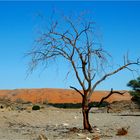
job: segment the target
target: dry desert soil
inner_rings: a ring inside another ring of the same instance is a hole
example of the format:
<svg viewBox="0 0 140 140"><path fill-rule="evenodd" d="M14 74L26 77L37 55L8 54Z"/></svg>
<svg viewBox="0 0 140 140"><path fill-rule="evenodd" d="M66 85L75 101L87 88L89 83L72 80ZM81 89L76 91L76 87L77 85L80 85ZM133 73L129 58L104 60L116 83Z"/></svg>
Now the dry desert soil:
<svg viewBox="0 0 140 140"><path fill-rule="evenodd" d="M0 107L0 140L140 140L140 112L131 111L126 109L122 112L108 113L105 111L101 111L97 108L93 108L89 114L90 122L94 129L93 134L86 131L83 131L82 120L82 114L81 109L61 109L46 105L42 105L41 103L46 100L51 103L76 103L81 101L81 97L73 91L69 90L54 89L37 89L39 90L33 89L31 90L27 89L22 90L6 90L0 91L0 96L1 100ZM128 100L128 102L131 98L127 92L124 96L114 95L107 101L111 102L113 101ZM98 101L109 92L99 92L99 91L93 94L92 100ZM38 104L41 106L41 109L36 111L32 110L32 106L37 102L41 102ZM16 99L21 99L25 101L31 101L34 103L15 103ZM120 135L116 135L121 131L125 129L125 133Z"/></svg>
<svg viewBox="0 0 140 140"><path fill-rule="evenodd" d="M134 112L130 114L128 112L126 113L96 113L96 110L94 113L90 112L90 121L94 129L93 133L90 133L82 130L82 118L81 109L60 109L52 107L46 107L42 109L37 111L33 111L29 108L23 111L15 110L1 109L0 112L0 140L56 140L140 140L140 112ZM117 136L118 131L123 128L129 132L125 135L121 136Z"/></svg>

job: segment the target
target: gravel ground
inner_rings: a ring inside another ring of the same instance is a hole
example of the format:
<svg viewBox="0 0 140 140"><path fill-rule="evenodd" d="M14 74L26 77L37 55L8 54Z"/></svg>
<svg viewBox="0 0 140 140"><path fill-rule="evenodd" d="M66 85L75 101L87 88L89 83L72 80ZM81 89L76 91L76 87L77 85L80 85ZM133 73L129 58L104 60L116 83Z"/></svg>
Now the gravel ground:
<svg viewBox="0 0 140 140"><path fill-rule="evenodd" d="M1 109L0 112L0 140L43 140L43 136L48 138L50 140L140 140L140 112L128 113L94 113L90 113L90 122L94 128L94 133L90 133L82 130L82 114L80 109L58 109L50 107L37 111L27 110L22 111L14 110L8 111L10 110ZM117 136L118 129L120 129L123 128L128 129L128 133L126 135L122 136Z"/></svg>

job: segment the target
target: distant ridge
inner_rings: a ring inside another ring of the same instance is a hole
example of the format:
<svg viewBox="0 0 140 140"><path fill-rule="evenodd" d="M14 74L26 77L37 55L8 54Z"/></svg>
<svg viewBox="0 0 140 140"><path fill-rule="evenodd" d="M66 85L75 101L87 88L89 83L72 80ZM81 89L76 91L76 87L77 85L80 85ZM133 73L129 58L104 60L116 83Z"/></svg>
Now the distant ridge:
<svg viewBox="0 0 140 140"><path fill-rule="evenodd" d="M42 102L57 103L80 103L81 101L81 97L78 93L73 90L69 89L64 89L46 88L42 88L38 89L32 88L34 89L23 89L5 90L0 90L0 98L10 98L8 99L15 101L13 100L22 99L24 101L30 101L34 103L39 102L44 103ZM110 102L124 100L131 100L131 97L127 91L126 92L123 96L121 95L116 94L112 95L109 99L108 97L107 101ZM109 92L110 91L95 91L92 96L91 101L100 101L102 97L106 96Z"/></svg>

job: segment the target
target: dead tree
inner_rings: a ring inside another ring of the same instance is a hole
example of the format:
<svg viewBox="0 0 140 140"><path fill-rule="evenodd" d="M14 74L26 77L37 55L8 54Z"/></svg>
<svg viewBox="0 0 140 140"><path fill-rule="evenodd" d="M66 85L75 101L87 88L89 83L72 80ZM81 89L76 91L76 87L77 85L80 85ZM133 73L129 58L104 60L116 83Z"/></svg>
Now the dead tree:
<svg viewBox="0 0 140 140"><path fill-rule="evenodd" d="M77 89L74 85L69 87L75 90L81 95L82 99L82 103L83 123L84 129L91 131L92 127L89 122L89 114L90 106L89 108L90 99L97 86L109 77L115 74L124 69L129 69L129 66L134 65L139 65L140 63L139 58L135 61L129 61L125 59L125 62L120 66L114 70L110 70L109 72L105 71L105 70L108 59L110 56L102 47L101 43L97 40L94 32L95 22L85 19L75 18L79 20L76 21L71 18L67 17L62 19L64 20L59 24L59 22L58 21L54 21L42 32L40 37L36 40L36 44L29 53L27 54L31 56L31 61L29 65L30 69L30 72L34 70L38 64L45 64L51 60L58 59L58 61L60 57L64 59L66 63L69 63L80 85L82 90ZM99 74L100 72L100 76L99 78Z"/></svg>

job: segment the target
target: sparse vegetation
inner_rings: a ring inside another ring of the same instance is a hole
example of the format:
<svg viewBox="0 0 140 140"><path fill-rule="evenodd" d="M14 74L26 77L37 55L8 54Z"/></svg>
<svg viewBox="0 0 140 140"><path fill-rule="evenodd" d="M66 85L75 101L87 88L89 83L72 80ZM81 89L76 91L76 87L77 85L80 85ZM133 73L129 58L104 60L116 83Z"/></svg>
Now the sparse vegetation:
<svg viewBox="0 0 140 140"><path fill-rule="evenodd" d="M80 103L50 103L47 105L49 105L59 108L74 108L72 109L76 108L74 109L78 108L81 108L82 104ZM91 102L89 105L93 107L98 107L99 103L100 102ZM104 107L108 105L109 103L104 101L103 103L102 101L102 105L101 103L100 107Z"/></svg>

